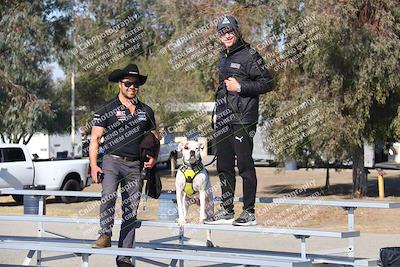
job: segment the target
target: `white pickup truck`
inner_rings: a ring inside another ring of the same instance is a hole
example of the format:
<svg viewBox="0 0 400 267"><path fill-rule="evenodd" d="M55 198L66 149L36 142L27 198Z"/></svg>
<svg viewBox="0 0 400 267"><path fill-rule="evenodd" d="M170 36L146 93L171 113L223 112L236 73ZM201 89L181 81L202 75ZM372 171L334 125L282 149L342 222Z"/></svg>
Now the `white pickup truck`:
<svg viewBox="0 0 400 267"><path fill-rule="evenodd" d="M0 189L21 189L26 185L45 185L47 190L60 190L79 191L90 185L91 180L88 174L89 163L89 159L54 160L40 160L36 161L32 159L25 145L17 144L0 144ZM73 197L61 197L62 202L72 202L77 199ZM21 202L21 196L13 195L14 201Z"/></svg>

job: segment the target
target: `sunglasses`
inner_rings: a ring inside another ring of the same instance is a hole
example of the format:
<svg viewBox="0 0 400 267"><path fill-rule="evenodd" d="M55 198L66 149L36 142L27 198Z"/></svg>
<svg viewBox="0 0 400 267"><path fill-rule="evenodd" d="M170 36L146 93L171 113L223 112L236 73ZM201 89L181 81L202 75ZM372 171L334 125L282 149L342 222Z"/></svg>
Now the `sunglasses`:
<svg viewBox="0 0 400 267"><path fill-rule="evenodd" d="M128 81L121 81L122 84L127 88L129 88L133 85L134 88L139 88L140 84L139 86L139 82L135 81L134 82Z"/></svg>
<svg viewBox="0 0 400 267"><path fill-rule="evenodd" d="M218 33L219 37L224 37L225 35L226 34L231 35L235 35L235 31L231 29L232 30L228 30L224 29L222 31L221 29Z"/></svg>

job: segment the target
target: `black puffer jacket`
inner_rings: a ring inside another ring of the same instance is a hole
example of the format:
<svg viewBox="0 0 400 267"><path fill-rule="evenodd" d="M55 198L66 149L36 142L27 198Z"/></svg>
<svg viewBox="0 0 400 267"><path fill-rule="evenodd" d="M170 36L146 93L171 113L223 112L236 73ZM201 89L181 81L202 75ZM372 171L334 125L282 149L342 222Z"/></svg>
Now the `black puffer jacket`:
<svg viewBox="0 0 400 267"><path fill-rule="evenodd" d="M221 127L227 124L251 124L257 122L259 113L259 95L272 90L272 78L265 65L264 61L257 51L252 48L240 38L230 50L225 50L221 52L221 57L219 65L219 85L216 94L216 107L215 111L217 116L216 123L217 128ZM241 93L227 92L224 80L230 77L235 78L241 84Z"/></svg>

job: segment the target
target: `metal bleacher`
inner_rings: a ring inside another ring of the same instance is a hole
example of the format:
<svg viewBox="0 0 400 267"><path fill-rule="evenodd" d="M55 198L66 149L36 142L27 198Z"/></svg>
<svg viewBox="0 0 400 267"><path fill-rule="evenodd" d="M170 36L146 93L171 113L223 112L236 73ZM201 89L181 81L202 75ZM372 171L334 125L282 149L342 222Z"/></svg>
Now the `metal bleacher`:
<svg viewBox="0 0 400 267"><path fill-rule="evenodd" d="M43 215L44 200L45 196L73 196L95 198L100 198L100 193L65 191L19 190L0 190L1 194L40 195L39 215L0 215L0 222L21 221L37 222L37 237L10 235L0 236L0 248L12 250L29 250L28 254L24 262L25 266L30 263L35 253L37 257L37 263L40 267L43 260L41 251L50 251L82 256L82 266L89 266L89 255L125 255L133 257L137 260L160 266L183 266L185 261L211 262L228 265L285 266L307 266L322 263L357 266L377 266L377 259L354 258L354 239L361 234L355 230L354 211L358 208L381 208L385 209L400 208L400 203L386 202L327 200L290 199L282 198L261 198L256 201L260 203L269 203L293 205L325 206L342 208L348 212L348 231L332 231L317 229L310 229L263 227L242 227L214 225L194 224L179 225L173 222L147 221L138 221L136 228L146 227L175 229L179 230L179 235L146 242L135 242L133 249L120 248L114 243L111 248L101 249L93 249L89 246L94 240L63 238L58 237L54 238L44 237L45 231L42 223L64 223L99 224L98 218L64 217ZM298 253L279 251L272 251L222 247L209 247L202 245L190 245L185 234L185 230L214 231L238 231L253 234L268 234L291 235L300 240L300 248ZM312 237L348 239L348 256L320 255L306 252L306 239ZM169 264L158 262L161 258L171 260ZM167 244L163 241L171 241L178 240L179 244ZM120 224L121 220L116 220L115 224Z"/></svg>

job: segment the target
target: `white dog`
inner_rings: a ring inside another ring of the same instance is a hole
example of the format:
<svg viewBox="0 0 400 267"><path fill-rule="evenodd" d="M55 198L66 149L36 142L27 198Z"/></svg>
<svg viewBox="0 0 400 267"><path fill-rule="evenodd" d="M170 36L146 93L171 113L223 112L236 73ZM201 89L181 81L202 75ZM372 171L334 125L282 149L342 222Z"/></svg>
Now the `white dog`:
<svg viewBox="0 0 400 267"><path fill-rule="evenodd" d="M200 204L200 213L199 220L202 224L204 220L212 216L214 211L213 196L211 189L211 185L208 173L202 163L200 152L200 150L204 147L196 141L189 141L184 144L180 144L180 148L182 151L183 163L176 175L176 192L178 211L179 216L178 223L181 225L186 223L188 206L193 202L194 198L190 198L193 196L198 196Z"/></svg>

